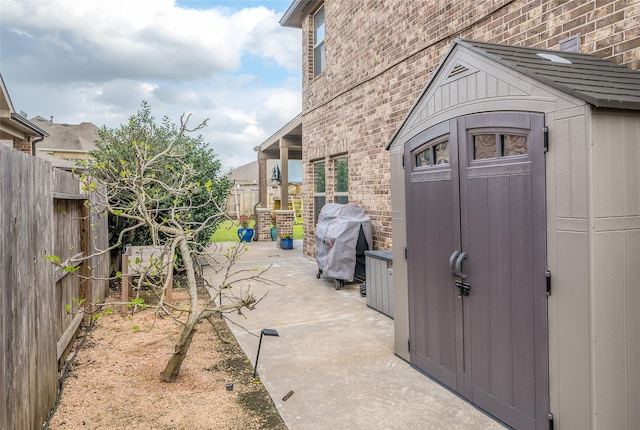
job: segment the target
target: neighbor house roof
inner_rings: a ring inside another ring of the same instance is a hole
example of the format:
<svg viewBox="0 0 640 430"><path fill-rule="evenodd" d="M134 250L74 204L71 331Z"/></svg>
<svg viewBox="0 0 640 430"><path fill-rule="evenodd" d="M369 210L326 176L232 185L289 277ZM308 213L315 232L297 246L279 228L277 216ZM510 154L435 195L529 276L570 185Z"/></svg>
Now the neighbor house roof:
<svg viewBox="0 0 640 430"><path fill-rule="evenodd" d="M592 55L488 43L457 39L454 43L465 47L484 56L492 59L499 63L564 92L572 95L596 107L609 108L640 110L640 72L628 68L597 57Z"/></svg>
<svg viewBox="0 0 640 430"><path fill-rule="evenodd" d="M95 141L98 137L98 127L90 122L84 122L77 124L55 123L40 116L36 116L30 120L49 133L49 138L38 146L38 150L44 150L66 152L86 152L96 149Z"/></svg>

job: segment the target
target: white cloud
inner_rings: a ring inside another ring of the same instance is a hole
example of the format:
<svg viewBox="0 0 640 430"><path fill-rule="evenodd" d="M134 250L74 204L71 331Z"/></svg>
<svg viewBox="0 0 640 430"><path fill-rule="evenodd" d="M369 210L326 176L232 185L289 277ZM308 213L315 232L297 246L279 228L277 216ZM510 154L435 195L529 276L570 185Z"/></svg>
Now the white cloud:
<svg viewBox="0 0 640 430"><path fill-rule="evenodd" d="M138 110L143 100L149 102L154 116L159 119L166 115L177 122L182 113L193 113L192 124L209 117L209 126L200 131L206 141L211 143L226 167L238 166L256 159L253 148L298 114L301 108L300 57L300 32L280 26L275 12L260 6L234 12L224 8L201 10L176 7L173 0L120 0L98 1L76 0L0 0L2 9L0 16L0 69L17 110L26 110L30 117L41 115L46 118L53 114L55 122L77 123L88 121L100 126L117 127Z"/></svg>
<svg viewBox="0 0 640 430"><path fill-rule="evenodd" d="M255 53L288 68L296 68L296 58L299 54L299 44L294 45L297 32L281 28L274 12L264 7L256 7L232 13L222 8L203 10L178 8L171 0L135 1L44 0L40 1L2 0L2 25L8 27L15 36L37 41L37 53L64 55L73 66L75 73L58 75L58 79L71 78L97 79L96 68L106 69L120 78L137 78L141 76L158 79L200 79L215 73L239 70L243 52ZM33 57L34 66L39 58ZM2 49L12 49L7 45Z"/></svg>

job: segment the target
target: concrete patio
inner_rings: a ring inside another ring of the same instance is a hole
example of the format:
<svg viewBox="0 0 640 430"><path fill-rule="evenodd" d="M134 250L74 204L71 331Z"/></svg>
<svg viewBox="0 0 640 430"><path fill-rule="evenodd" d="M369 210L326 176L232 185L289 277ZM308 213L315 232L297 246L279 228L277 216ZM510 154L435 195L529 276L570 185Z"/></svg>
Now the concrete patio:
<svg viewBox="0 0 640 430"><path fill-rule="evenodd" d="M467 402L413 368L408 363L393 354L393 320L367 306L365 298L360 296L358 283L348 284L341 290L335 290L330 279L316 279L317 263L302 254L302 241L295 241L293 250L279 250L273 242L252 242L247 245L248 251L234 267L249 270L271 266L265 277L278 283L269 285L256 282L245 283L258 297L267 294L254 311L247 313L246 318L230 314L230 328L254 366L260 333L263 328L276 329L280 337L263 337L257 372L260 379L266 387L290 430L363 429L504 429L502 425ZM290 390L294 393L286 400L282 399ZM208 277L215 278L210 270L204 272Z"/></svg>

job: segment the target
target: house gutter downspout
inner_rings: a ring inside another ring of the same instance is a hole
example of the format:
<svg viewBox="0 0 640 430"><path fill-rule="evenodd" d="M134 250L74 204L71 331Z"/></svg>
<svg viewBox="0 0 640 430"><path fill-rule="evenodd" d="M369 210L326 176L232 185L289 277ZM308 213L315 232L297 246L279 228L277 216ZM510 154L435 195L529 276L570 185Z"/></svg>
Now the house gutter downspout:
<svg viewBox="0 0 640 430"><path fill-rule="evenodd" d="M32 141L31 146L31 155L34 156L36 155L36 145L41 142L45 139L45 135L41 137L36 139Z"/></svg>

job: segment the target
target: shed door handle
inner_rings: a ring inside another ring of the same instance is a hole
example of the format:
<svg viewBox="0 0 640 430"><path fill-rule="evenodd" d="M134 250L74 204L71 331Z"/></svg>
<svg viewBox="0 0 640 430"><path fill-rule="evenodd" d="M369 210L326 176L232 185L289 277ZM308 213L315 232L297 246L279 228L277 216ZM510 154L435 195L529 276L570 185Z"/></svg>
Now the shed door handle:
<svg viewBox="0 0 640 430"><path fill-rule="evenodd" d="M454 266L455 262L455 261L458 256L460 253L460 251L456 250L454 250L449 259L449 264L450 270L455 276L456 274Z"/></svg>
<svg viewBox="0 0 640 430"><path fill-rule="evenodd" d="M462 271L462 263L465 258L466 258L467 254L466 252L460 252L455 261L455 265L454 274L463 280L467 278L467 274L466 276Z"/></svg>

